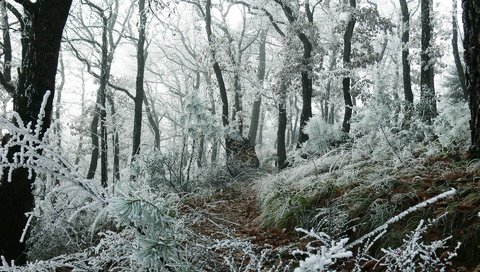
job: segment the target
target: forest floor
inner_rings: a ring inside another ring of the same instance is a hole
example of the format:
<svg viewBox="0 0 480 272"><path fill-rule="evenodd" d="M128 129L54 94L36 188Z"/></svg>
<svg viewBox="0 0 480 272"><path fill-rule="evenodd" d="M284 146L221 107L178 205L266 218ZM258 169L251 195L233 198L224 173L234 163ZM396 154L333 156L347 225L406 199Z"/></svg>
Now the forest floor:
<svg viewBox="0 0 480 272"><path fill-rule="evenodd" d="M282 261L290 261L295 257L290 254L291 246L301 246L302 242L299 235L293 231L284 229L266 228L261 226L257 193L254 185L251 181L241 183L235 182L215 191L207 198L193 198L186 201L181 211L195 216L190 222L193 230L202 237L200 242L206 246L209 259L204 264L205 271L251 271L257 271L256 267L260 266L265 269L280 265Z"/></svg>
<svg viewBox="0 0 480 272"><path fill-rule="evenodd" d="M204 271L257 271L257 266L266 271L270 268L282 267L281 271L288 271L292 269L283 269L290 264L295 264L298 260L290 253L296 248L304 248L306 242L299 233L295 232L292 228L266 228L261 225L260 216L260 209L258 201L255 180L243 182L234 182L217 189L207 196L201 197L197 196L189 198L185 201L181 209L183 213L190 215L190 226L200 239L196 242L205 248L204 260L200 260L203 264ZM469 246L469 259L480 251L479 237L480 233L480 221L478 217L478 211L480 207L480 171L464 171L469 166L467 162L460 159L446 156L424 160L421 164L408 174L401 170L394 178L399 182L387 197L392 198L406 190L411 191L417 201L422 201L434 196L440 192L443 187L452 187L457 188L458 192L454 199L442 201L430 206L428 214L441 214L447 211L453 216L447 216L447 220L428 233L427 239L440 239L447 234ZM463 261L454 265L455 268L448 271L480 271L480 266L473 265L464 266ZM396 232L400 228L399 234L407 231L402 228L404 223L399 223L392 227ZM421 176L422 184L415 184ZM348 194L347 190L339 194ZM422 213L420 217L426 216ZM342 269L338 271L349 271Z"/></svg>

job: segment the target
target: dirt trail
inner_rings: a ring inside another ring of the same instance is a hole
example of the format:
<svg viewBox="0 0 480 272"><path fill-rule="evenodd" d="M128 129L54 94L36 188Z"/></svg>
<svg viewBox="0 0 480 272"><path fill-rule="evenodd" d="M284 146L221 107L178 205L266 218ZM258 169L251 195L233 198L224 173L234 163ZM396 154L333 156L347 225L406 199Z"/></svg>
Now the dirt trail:
<svg viewBox="0 0 480 272"><path fill-rule="evenodd" d="M219 254L214 257L217 266L215 270L206 270L211 271L223 271L218 261L224 263L226 258L233 256L237 267L243 267L242 271L248 271L248 262L253 263L252 256L248 253L253 253L257 256L261 255L262 250L268 249L270 255L276 255L276 260L265 260L263 265L268 266L273 265L281 259L288 258L289 252L284 248L299 239L297 234L280 230L263 228L260 224L260 214L256 196L257 194L253 185L248 183L239 184L239 183L229 185L225 188L217 190L212 196L207 199L193 199L189 200L183 210L192 214L196 214L196 218L191 227L207 241L212 247L210 253ZM218 241L240 241L245 242L242 249L240 243L237 248L232 244L225 244L222 246L218 246Z"/></svg>

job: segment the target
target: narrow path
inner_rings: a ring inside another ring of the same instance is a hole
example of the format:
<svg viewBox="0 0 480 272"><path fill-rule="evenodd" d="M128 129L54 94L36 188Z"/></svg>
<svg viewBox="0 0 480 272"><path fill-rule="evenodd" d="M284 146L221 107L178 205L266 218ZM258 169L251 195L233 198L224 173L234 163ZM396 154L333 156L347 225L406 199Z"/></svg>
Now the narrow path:
<svg viewBox="0 0 480 272"><path fill-rule="evenodd" d="M191 215L195 215L191 225L192 229L201 236L202 241L208 249L208 254L212 254L209 263L205 265L205 271L256 271L259 264L263 267L270 267L274 265L278 265L280 261L291 257L287 246L299 239L295 233L289 233L281 230L262 228L260 224L260 215L254 185L247 183L235 183L216 191L211 197L202 200L198 198L189 200L183 210ZM263 251L263 260L260 259Z"/></svg>

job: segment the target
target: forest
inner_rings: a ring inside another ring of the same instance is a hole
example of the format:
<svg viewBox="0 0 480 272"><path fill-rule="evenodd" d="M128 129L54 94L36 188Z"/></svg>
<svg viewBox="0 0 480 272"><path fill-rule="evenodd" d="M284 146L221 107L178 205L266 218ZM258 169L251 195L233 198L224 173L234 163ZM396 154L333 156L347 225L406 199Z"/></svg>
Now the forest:
<svg viewBox="0 0 480 272"><path fill-rule="evenodd" d="M480 271L480 0L0 0L0 142L0 271L236 271L406 271Z"/></svg>

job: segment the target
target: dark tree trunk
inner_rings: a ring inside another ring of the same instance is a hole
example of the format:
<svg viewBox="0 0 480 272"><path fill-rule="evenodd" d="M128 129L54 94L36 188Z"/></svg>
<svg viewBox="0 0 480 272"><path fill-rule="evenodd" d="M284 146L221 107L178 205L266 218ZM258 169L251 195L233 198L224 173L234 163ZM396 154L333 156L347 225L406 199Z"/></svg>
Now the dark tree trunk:
<svg viewBox="0 0 480 272"><path fill-rule="evenodd" d="M301 148L301 146L309 139L308 135L304 132L304 128L309 120L312 116L312 109L311 102L312 104L313 82L313 66L311 63L312 53L313 47L307 36L302 33L298 35L302 42L304 51L302 61L303 66L301 74L302 90L302 101L303 99L302 109L300 117L300 122L299 135L297 143L297 148Z"/></svg>
<svg viewBox="0 0 480 272"><path fill-rule="evenodd" d="M304 32L297 30L296 34L303 46L302 67L301 72L302 94L302 98L303 102L301 115L300 118L300 124L299 135L297 143L297 148L300 148L304 142L308 141L308 135L303 130L307 122L312 116L312 109L311 105L313 89L313 73L312 56L313 46L309 38ZM292 8L287 2L280 0L273 0L280 5L290 25L294 24L298 21L297 15ZM307 1L305 4L306 17L309 24L313 24L313 14ZM284 36L283 32L279 31L278 26L274 24L275 28L280 35Z"/></svg>
<svg viewBox="0 0 480 272"><path fill-rule="evenodd" d="M112 179L114 182L119 180L120 178L120 169L119 165L120 163L119 154L120 150L119 137L117 129L116 115L115 102L111 95L107 95L107 99L110 105L110 112L113 125L112 126L112 131L113 153L113 179Z"/></svg>
<svg viewBox="0 0 480 272"><path fill-rule="evenodd" d="M468 93L466 85L464 68L462 64L458 47L458 35L457 12L457 0L452 0L452 47L454 59L455 64L458 76L461 85L463 97L464 101L468 101Z"/></svg>
<svg viewBox="0 0 480 272"><path fill-rule="evenodd" d="M421 65L422 67L420 75L420 84L421 88L420 103L420 112L423 119L426 123L431 123L433 118L437 115L436 101L435 98L434 75L434 67L432 62L433 58L432 53L429 51L432 38L432 24L431 20L432 0L421 0L421 21L422 29L421 50L422 48L421 57Z"/></svg>
<svg viewBox="0 0 480 272"><path fill-rule="evenodd" d="M351 11L350 16L344 36L344 44L343 61L344 69L350 69L351 57L351 49L352 43L351 41L356 21L354 10L356 7L356 0L350 0L350 5ZM350 121L352 114L352 109L353 105L352 98L350 91L350 82L351 80L350 76L345 76L342 81L343 93L345 103L345 107L344 118L342 126L342 131L346 133L350 133Z"/></svg>
<svg viewBox="0 0 480 272"><path fill-rule="evenodd" d="M58 1L48 0L39 0L34 3L27 1L22 1L26 13L25 19L27 23L22 36L22 65L19 73L17 86L14 96L14 109L20 116L25 124L31 122L34 127L37 123L37 119L43 98L47 91L51 92L44 109L45 115L40 135L41 139L51 123L51 119L55 87L55 76L57 72L58 59L62 35L71 5L71 0ZM33 207L32 183L35 175L29 181L28 176L28 169L20 168L13 171L12 182L8 182L6 173L3 174L0 189L0 224L0 255L4 256L9 263L12 259L17 264L24 264L26 259L24 242L19 242L22 232L27 220L25 213L30 212ZM13 148L8 152L12 155L19 149Z"/></svg>
<svg viewBox="0 0 480 272"><path fill-rule="evenodd" d="M107 185L107 170L108 162L107 145L108 143L106 125L106 90L108 83L110 74L111 64L108 54L108 40L107 33L108 19L104 14L102 17L102 37L101 60L101 68L99 82L99 87L97 93L97 101L94 114L91 125L91 136L93 149L92 150L90 165L87 175L87 179L93 179L95 175L98 163L98 158L100 154L101 167L100 171L101 177L101 183L105 188ZM100 138L98 134L98 124L100 124ZM100 139L100 145L98 144Z"/></svg>
<svg viewBox="0 0 480 272"><path fill-rule="evenodd" d="M282 81L279 92L278 113L278 118L277 141L277 158L278 156L277 166L280 170L286 167L286 163L287 157L286 155L285 136L287 122L286 99L286 85Z"/></svg>
<svg viewBox="0 0 480 272"><path fill-rule="evenodd" d="M133 137L132 156L132 160L139 151L141 140L142 111L143 102L144 98L144 76L146 56L145 55L146 24L146 17L145 0L139 0L139 15L140 19L139 24L139 31L137 49L137 65L136 88L134 116Z"/></svg>
<svg viewBox="0 0 480 272"><path fill-rule="evenodd" d="M251 122L250 124L248 138L252 147L255 147L258 128L260 116L260 112L262 100L262 96L260 93L256 98L253 105L251 117ZM260 88L263 88L263 84L265 76L266 68L266 41L267 33L263 29L260 35L259 52L259 64L258 69L257 78Z"/></svg>
<svg viewBox="0 0 480 272"><path fill-rule="evenodd" d="M92 150L91 155L89 167L86 178L89 179L93 179L95 176L97 168L99 156L99 142L98 129L99 117L98 106L95 106L92 121L90 125L90 134L92 146ZM97 97L96 104L100 103L99 97L100 99L99 91L101 90L97 90Z"/></svg>
<svg viewBox="0 0 480 272"><path fill-rule="evenodd" d="M6 5L6 1L0 1L0 16L1 16L0 20L2 24L1 27L2 27L3 45L2 44L4 62L3 63L3 74L2 78L4 79L6 83L10 84L11 78L11 74L12 52L12 48L10 36L10 29L7 10ZM12 88L6 88L7 91L12 91Z"/></svg>
<svg viewBox="0 0 480 272"><path fill-rule="evenodd" d="M413 112L414 107L413 106L414 101L413 100L414 98L412 90L411 77L411 71L409 59L409 49L410 27L410 15L407 2L406 0L400 0L401 11L402 15L402 24L403 22L402 31L402 63L403 81L403 85L405 101L404 112L405 110L405 117L403 123L403 127L406 128L409 126Z"/></svg>
<svg viewBox="0 0 480 272"><path fill-rule="evenodd" d="M203 166L204 158L205 140L205 136L203 134L200 136L200 140L197 160L197 167L200 168Z"/></svg>
<svg viewBox="0 0 480 272"><path fill-rule="evenodd" d="M232 117L232 122L236 122L236 126L238 131L241 137L242 136L243 138L243 118L242 114L243 110L242 102L241 89L240 75L236 72L235 71L234 80L234 89L235 93L234 100L234 107Z"/></svg>
<svg viewBox="0 0 480 272"><path fill-rule="evenodd" d="M205 18L207 38L209 43L210 49L210 53L212 58L213 64L213 68L217 81L220 93L221 100L222 104L222 123L224 127L229 127L229 112L228 99L227 92L224 80L222 71L218 62L216 59L216 53L214 49L213 40L212 26L211 9L211 0L206 0L205 9ZM227 155L230 153L230 147L232 143L231 139L227 136L225 140Z"/></svg>
<svg viewBox="0 0 480 272"><path fill-rule="evenodd" d="M480 56L480 3L476 0L463 0L462 3L463 9L464 31L465 35L464 44L465 53L464 54L466 70L466 84L469 95L469 102L471 117L470 123L472 144L470 150L474 157L480 157Z"/></svg>
<svg viewBox="0 0 480 272"><path fill-rule="evenodd" d="M159 122L158 117L155 111L150 105L150 103L148 97L144 97L144 102L146 110L148 121L151 129L152 129L154 136L154 145L155 149L160 150L161 139L161 135L158 123ZM152 101L152 105L153 107L153 103Z"/></svg>

